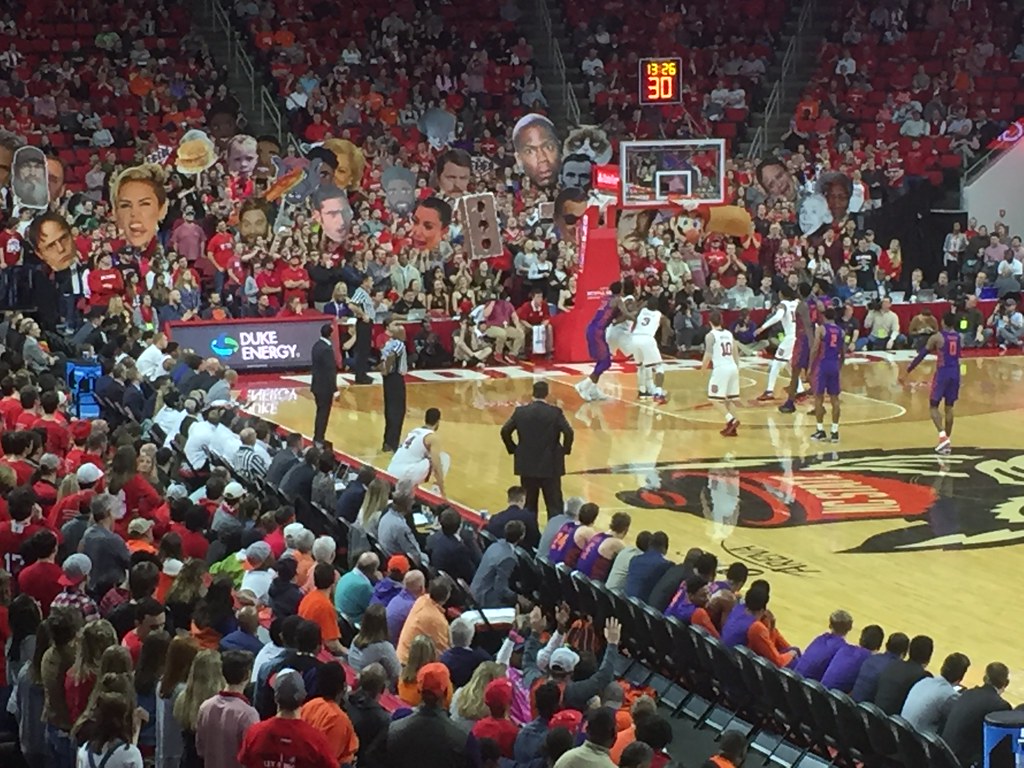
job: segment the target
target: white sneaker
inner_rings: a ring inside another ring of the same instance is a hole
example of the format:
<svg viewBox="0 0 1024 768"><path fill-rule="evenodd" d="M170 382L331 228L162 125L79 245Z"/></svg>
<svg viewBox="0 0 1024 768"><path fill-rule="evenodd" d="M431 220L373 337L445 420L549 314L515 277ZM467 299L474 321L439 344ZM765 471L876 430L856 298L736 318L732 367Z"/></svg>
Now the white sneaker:
<svg viewBox="0 0 1024 768"><path fill-rule="evenodd" d="M948 438L941 439L936 446L935 451L939 453L949 452L951 448L951 440L947 437Z"/></svg>
<svg viewBox="0 0 1024 768"><path fill-rule="evenodd" d="M610 399L610 395L608 395L601 390L595 383L591 390L591 400L602 401Z"/></svg>
<svg viewBox="0 0 1024 768"><path fill-rule="evenodd" d="M574 388L582 399L589 403L592 399L590 392L587 385L591 383L589 377L577 383Z"/></svg>

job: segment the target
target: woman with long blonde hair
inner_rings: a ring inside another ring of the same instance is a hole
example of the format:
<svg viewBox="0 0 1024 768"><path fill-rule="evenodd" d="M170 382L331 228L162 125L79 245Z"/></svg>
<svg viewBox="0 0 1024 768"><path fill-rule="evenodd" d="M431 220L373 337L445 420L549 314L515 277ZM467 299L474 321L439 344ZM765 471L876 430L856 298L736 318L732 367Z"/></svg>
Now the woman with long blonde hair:
<svg viewBox="0 0 1024 768"><path fill-rule="evenodd" d="M506 666L495 662L485 661L476 668L468 683L457 691L451 702L450 711L454 722L470 727L477 721L489 716L490 712L484 701L484 691L489 683L506 675Z"/></svg>
<svg viewBox="0 0 1024 768"><path fill-rule="evenodd" d="M878 260L878 269L882 272L887 288L891 291L899 282L902 274L903 262L901 245L899 239L891 239L888 249L882 251Z"/></svg>
<svg viewBox="0 0 1024 768"><path fill-rule="evenodd" d="M397 686L398 696L405 702L411 706L418 706L422 700L417 681L418 672L425 665L437 661L437 655L436 648L432 640L427 635L417 635L411 643L407 662L403 668ZM450 687L445 699L444 706L447 707L451 699L452 692Z"/></svg>
<svg viewBox="0 0 1024 768"><path fill-rule="evenodd" d="M101 660L106 649L117 645L117 635L112 625L107 621L101 619L86 625L80 633L74 663L65 675L64 688L69 715L72 722L77 721L87 707L100 670Z"/></svg>
<svg viewBox="0 0 1024 768"><path fill-rule="evenodd" d="M376 478L368 485L364 500L357 516L356 525L366 532L376 536L380 519L388 504L390 492L390 485L381 478Z"/></svg>
<svg viewBox="0 0 1024 768"><path fill-rule="evenodd" d="M57 493L57 502L67 497L80 492L81 489L75 473L72 473L65 476L58 486Z"/></svg>
<svg viewBox="0 0 1024 768"><path fill-rule="evenodd" d="M185 689L191 668L200 648L191 635L181 635L172 639L167 651L162 678L157 690L156 723L156 757L155 768L178 768L184 751L184 743L181 730L173 720L173 708L177 699Z"/></svg>
<svg viewBox="0 0 1024 768"><path fill-rule="evenodd" d="M124 697L129 704L127 711L127 720L125 724L130 731L134 731L137 705L137 699L133 682L132 675L127 673L108 673L100 676L94 688L90 703L84 712L74 724L71 733L72 738L81 743L92 739L97 730L98 717L102 714L97 705L98 701L106 694L117 694Z"/></svg>
<svg viewBox="0 0 1024 768"><path fill-rule="evenodd" d="M227 686L222 671L220 651L208 649L199 652L193 661L184 690L173 704L173 719L182 732L184 746L181 764L183 768L202 765L202 761L195 749L195 732L199 709L203 702L212 697Z"/></svg>

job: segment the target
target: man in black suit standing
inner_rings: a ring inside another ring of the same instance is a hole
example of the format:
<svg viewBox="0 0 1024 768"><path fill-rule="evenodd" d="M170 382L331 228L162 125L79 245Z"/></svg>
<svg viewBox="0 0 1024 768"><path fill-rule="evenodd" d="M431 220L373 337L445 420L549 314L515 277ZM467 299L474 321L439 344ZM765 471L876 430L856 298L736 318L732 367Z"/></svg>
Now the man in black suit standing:
<svg viewBox="0 0 1024 768"><path fill-rule="evenodd" d="M313 440L315 445L322 446L324 441L331 408L337 393L337 365L334 347L332 341L333 325L329 323L322 326L319 340L314 343L311 354L312 362L312 374L310 390L314 398L316 407Z"/></svg>
<svg viewBox="0 0 1024 768"><path fill-rule="evenodd" d="M563 498L560 479L565 473L565 457L571 453L574 432L561 409L546 402L549 391L548 382L538 381L533 384L533 403L517 407L510 418L501 428L501 437L509 454L514 455L514 468L526 493L525 508L538 513L539 496L542 491L549 518L563 512ZM513 441L513 432L518 436L518 442Z"/></svg>

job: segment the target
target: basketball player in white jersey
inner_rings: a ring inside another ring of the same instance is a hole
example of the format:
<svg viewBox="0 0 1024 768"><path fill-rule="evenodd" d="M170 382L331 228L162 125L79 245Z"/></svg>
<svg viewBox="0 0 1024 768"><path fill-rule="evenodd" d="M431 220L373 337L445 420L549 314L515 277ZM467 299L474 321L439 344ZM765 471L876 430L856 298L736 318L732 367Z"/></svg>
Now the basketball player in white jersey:
<svg viewBox="0 0 1024 768"><path fill-rule="evenodd" d="M778 347L770 367L766 389L756 400L760 401L770 401L774 399L774 389L781 371L787 366L791 366L792 359L797 336L797 326L796 319L800 301L794 290L788 286L784 286L780 292L782 298L772 315L765 320L755 333L755 337L760 335L767 329L780 322L783 330L783 338ZM798 383L797 393L801 393L804 389L802 381Z"/></svg>
<svg viewBox="0 0 1024 768"><path fill-rule="evenodd" d="M632 333L634 321L637 315L637 302L635 296L635 283L630 277L622 281L621 313L617 321L606 329L606 341L613 357L618 349L625 357L635 356L632 344L633 338Z"/></svg>
<svg viewBox="0 0 1024 768"><path fill-rule="evenodd" d="M712 368L708 389L708 398L723 407L727 426L719 433L727 437L735 437L740 423L736 415L734 403L739 394L739 387L738 347L731 332L722 327L722 316L720 311L715 310L710 313L709 320L712 327L705 339L705 351L703 359L703 366Z"/></svg>
<svg viewBox="0 0 1024 768"><path fill-rule="evenodd" d="M437 431L441 416L438 408L428 408L425 414L425 425L410 431L396 450L386 472L395 477L397 481L411 482L415 487L432 477L436 483L438 495L446 498L444 480L450 465L450 455L442 451Z"/></svg>
<svg viewBox="0 0 1024 768"><path fill-rule="evenodd" d="M657 309L658 300L652 297L647 300L646 306L640 310L633 325L631 345L637 368L639 397L652 397L660 404L667 402L667 396L663 388L664 378L664 367L663 360L656 337L663 323L662 313Z"/></svg>

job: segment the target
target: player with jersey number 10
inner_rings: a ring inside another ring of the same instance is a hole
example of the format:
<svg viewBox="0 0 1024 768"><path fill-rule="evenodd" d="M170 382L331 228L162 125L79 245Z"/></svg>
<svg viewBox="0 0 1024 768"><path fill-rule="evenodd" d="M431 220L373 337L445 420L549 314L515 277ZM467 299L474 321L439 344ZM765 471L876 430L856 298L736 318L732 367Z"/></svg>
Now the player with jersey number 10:
<svg viewBox="0 0 1024 768"><path fill-rule="evenodd" d="M727 437L735 437L740 423L735 411L735 401L739 395L739 381L738 348L732 333L723 327L722 314L717 310L710 312L709 321L712 328L706 336L703 366L712 368L708 389L708 398L723 409L726 425L719 433Z"/></svg>

